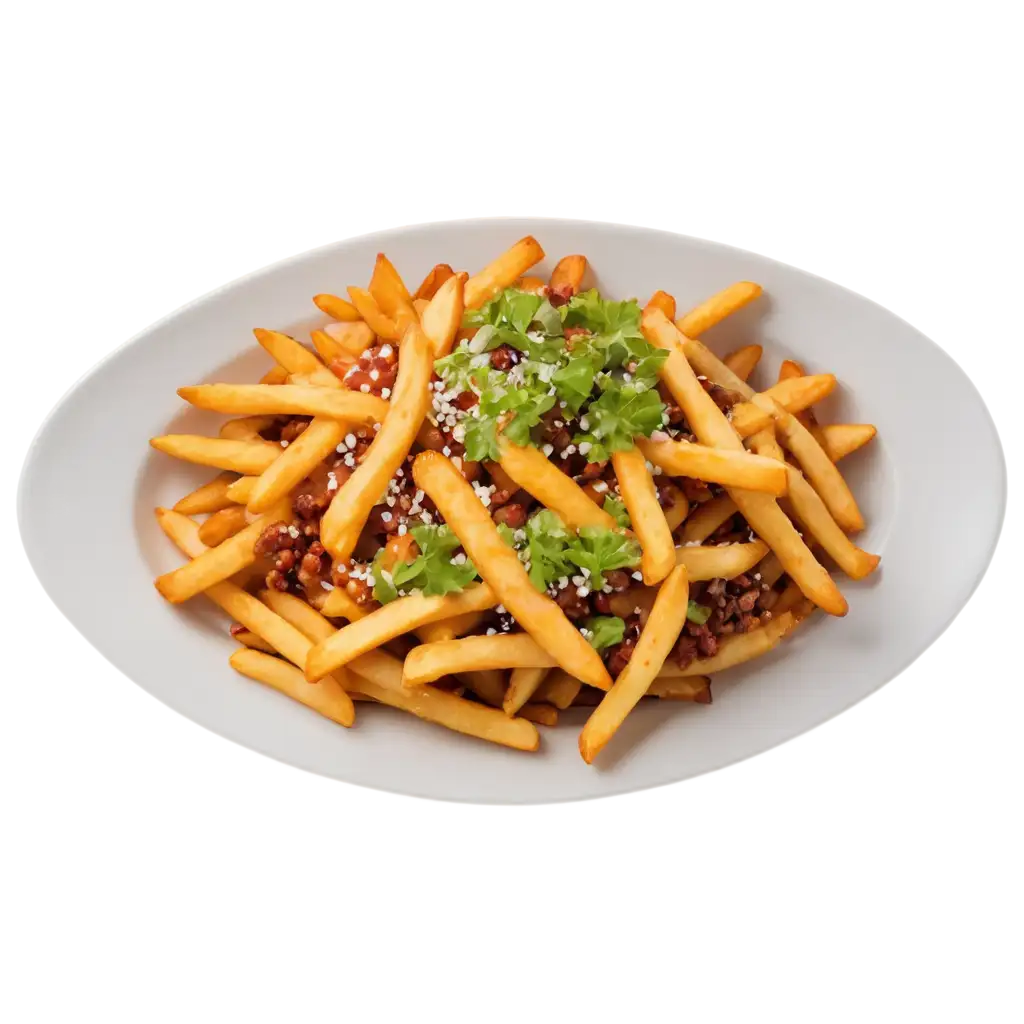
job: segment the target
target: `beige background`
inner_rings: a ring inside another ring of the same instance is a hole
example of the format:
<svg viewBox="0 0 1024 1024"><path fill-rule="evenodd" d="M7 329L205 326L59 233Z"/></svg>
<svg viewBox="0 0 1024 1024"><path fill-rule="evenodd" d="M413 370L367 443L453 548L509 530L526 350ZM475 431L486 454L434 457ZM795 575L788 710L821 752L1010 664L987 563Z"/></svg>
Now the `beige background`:
<svg viewBox="0 0 1024 1024"><path fill-rule="evenodd" d="M340 794L265 770L167 722L93 668L40 610L16 570L16 542L4 526L3 685L0 689L0 1021L522 1020L675 1020L695 1011L704 1020L1020 1019L1023 820L1017 812L745 812L431 813ZM1015 13L567 13L0 13L0 258L5 379L0 439L6 469L40 403L96 349L197 283L317 234L417 212L1020 213L1023 18Z"/></svg>

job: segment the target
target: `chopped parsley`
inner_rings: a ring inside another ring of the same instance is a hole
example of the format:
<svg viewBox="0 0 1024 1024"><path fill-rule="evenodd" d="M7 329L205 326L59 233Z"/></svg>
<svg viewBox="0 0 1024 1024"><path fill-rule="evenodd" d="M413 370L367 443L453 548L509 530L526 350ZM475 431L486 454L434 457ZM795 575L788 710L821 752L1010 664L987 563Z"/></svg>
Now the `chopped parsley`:
<svg viewBox="0 0 1024 1024"><path fill-rule="evenodd" d="M593 648L599 650L621 643L625 634L625 621L617 616L596 616L586 619L583 624L584 635Z"/></svg>
<svg viewBox="0 0 1024 1024"><path fill-rule="evenodd" d="M448 525L415 526L409 530L420 552L412 561L395 563L389 570L386 566L389 553L386 547L377 552L372 567L375 600L386 605L400 596L414 591L428 596L445 594L460 591L479 577L475 567L465 554L455 555L462 543Z"/></svg>
<svg viewBox="0 0 1024 1024"><path fill-rule="evenodd" d="M641 310L635 300L616 302L602 299L595 288L575 296L558 310L540 296L510 288L480 308L466 313L462 326L476 329L475 337L463 341L456 350L434 364L450 396L472 390L480 401L464 414L466 459L473 461L499 458L499 434L520 445L535 443L535 429L556 403L570 422L576 417L580 428L572 441L590 462L604 461L611 452L631 449L635 435L648 436L664 424L666 411L656 388L658 372L668 354L647 343L640 331ZM520 353L519 362L505 373L491 366L489 353L504 344ZM568 328L576 328L568 340L564 335Z"/></svg>
<svg viewBox="0 0 1024 1024"><path fill-rule="evenodd" d="M615 495L610 494L605 497L603 504L603 509L615 519L619 527L626 529L631 528L631 520L625 504L623 500Z"/></svg>
<svg viewBox="0 0 1024 1024"><path fill-rule="evenodd" d="M688 603L687 614L686 616L688 620L698 625L705 625L712 612L712 608L707 606L701 605L691 599Z"/></svg>

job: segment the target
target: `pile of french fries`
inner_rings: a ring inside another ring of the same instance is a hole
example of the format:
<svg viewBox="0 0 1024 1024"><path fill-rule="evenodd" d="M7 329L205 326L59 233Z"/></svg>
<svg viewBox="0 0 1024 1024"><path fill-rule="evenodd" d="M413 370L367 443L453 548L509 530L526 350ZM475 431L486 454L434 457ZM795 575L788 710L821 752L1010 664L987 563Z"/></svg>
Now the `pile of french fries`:
<svg viewBox="0 0 1024 1024"><path fill-rule="evenodd" d="M637 437L634 449L611 454L615 478L642 554L639 570L650 598L648 616L627 664L613 680L602 657L549 594L535 590L516 552L502 537L461 459L422 446L423 430L431 425L433 364L472 332L462 327L464 316L512 286L534 294L578 292L588 264L582 255L563 258L547 282L528 274L545 256L536 240L527 236L472 276L439 263L413 292L382 253L367 287L313 299L330 321L311 335L312 348L274 329L254 331L273 364L257 385L209 384L180 388L179 395L194 406L228 415L218 438L170 434L150 441L161 452L221 471L174 506L155 510L159 525L189 561L155 580L158 591L173 604L204 595L233 619L231 666L348 728L355 722L355 702L382 703L459 732L523 751L539 748L538 725L556 725L559 713L576 705L592 707L578 740L583 759L590 764L642 698L710 703L710 676L770 651L816 609L843 616L848 608L829 567L859 580L880 562L851 539L866 523L836 463L874 437L870 424L819 424L812 407L837 386L832 374L808 374L795 362L785 361L774 384L758 392L748 382L761 360L761 346L748 345L719 359L698 337L761 294L756 283L735 283L677 319L673 296L658 290L643 309L641 331L647 342L668 354L659 374L697 441ZM269 588L255 544L268 528L291 522L293 496L357 428L373 440L321 516L318 538L334 564L348 564L381 497L409 460L415 483L457 537L481 581L436 597L412 592L380 606L359 602L340 585L315 594ZM682 668L667 659L685 625L691 584L749 574L782 594L759 628L723 637L716 653ZM617 529L615 519L539 448L502 442L498 472L575 531L588 526ZM398 350L398 372L393 388L375 395L346 387L343 369L383 342ZM662 508L653 474L716 484L715 498ZM752 532L749 542L718 545L704 542L739 512ZM309 417L308 425L290 445L261 436L283 417ZM483 617L496 609L513 616L521 632L482 631ZM726 415L703 385L704 378L743 397Z"/></svg>

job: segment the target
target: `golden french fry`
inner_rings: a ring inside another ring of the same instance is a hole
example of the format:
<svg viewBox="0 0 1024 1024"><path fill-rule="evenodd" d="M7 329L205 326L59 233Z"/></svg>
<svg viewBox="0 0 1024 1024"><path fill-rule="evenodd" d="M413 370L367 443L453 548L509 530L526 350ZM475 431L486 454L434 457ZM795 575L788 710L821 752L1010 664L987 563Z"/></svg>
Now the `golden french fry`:
<svg viewBox="0 0 1024 1024"><path fill-rule="evenodd" d="M790 412L797 413L825 397L833 391L837 383L834 374L818 374L782 381L760 393L764 397L773 399ZM737 433L744 438L771 424L771 414L748 401L736 405L730 410L729 419Z"/></svg>
<svg viewBox="0 0 1024 1024"><path fill-rule="evenodd" d="M481 700L495 708L502 708L504 697L507 687L505 675L500 669L487 669L460 673L457 678Z"/></svg>
<svg viewBox="0 0 1024 1024"><path fill-rule="evenodd" d="M777 442L773 423L756 432L745 440L752 451L781 463L785 461L785 457L781 447Z"/></svg>
<svg viewBox="0 0 1024 1024"><path fill-rule="evenodd" d="M647 306L660 309L670 321L675 318L676 310L676 302L674 297L668 293L662 290L657 290L648 301Z"/></svg>
<svg viewBox="0 0 1024 1024"><path fill-rule="evenodd" d="M433 346L435 358L440 358L450 352L461 323L463 312L463 288L468 275L461 273L450 277L437 289L421 316L421 325L424 333L430 340Z"/></svg>
<svg viewBox="0 0 1024 1024"><path fill-rule="evenodd" d="M242 506L236 505L221 510L212 514L201 525L199 529L199 537L202 543L208 547L215 547L247 526L246 512Z"/></svg>
<svg viewBox="0 0 1024 1024"><path fill-rule="evenodd" d="M789 611L778 614L773 610L773 617L766 625L743 634L735 633L722 638L719 642L718 652L712 657L695 659L685 670L672 663L666 663L659 674L662 679L678 677L710 675L753 659L762 655L773 649L796 624L796 617Z"/></svg>
<svg viewBox="0 0 1024 1024"><path fill-rule="evenodd" d="M322 416L350 423L371 424L383 421L389 409L388 403L377 396L345 389L333 390L320 387L292 385L255 385L212 384L178 388L178 396L198 408L230 414L253 414Z"/></svg>
<svg viewBox="0 0 1024 1024"><path fill-rule="evenodd" d="M809 431L822 448L826 450L826 444L823 433L817 422L813 409L808 409L794 414L797 418ZM780 382L785 380L803 376L806 372L801 364L793 360L786 359L781 364L778 378Z"/></svg>
<svg viewBox="0 0 1024 1024"><path fill-rule="evenodd" d="M519 278L512 284L516 289L534 294L542 295L546 294L547 286L541 278L531 275L527 275Z"/></svg>
<svg viewBox="0 0 1024 1024"><path fill-rule="evenodd" d="M723 361L726 366L739 378L746 381L758 364L763 353L763 346L755 344L751 344L742 347L726 355Z"/></svg>
<svg viewBox="0 0 1024 1024"><path fill-rule="evenodd" d="M708 704L712 702L710 679L706 676L668 677L658 676L648 689L646 696L659 698L665 700L677 700Z"/></svg>
<svg viewBox="0 0 1024 1024"><path fill-rule="evenodd" d="M772 413L775 423L775 430L781 441L794 455L835 520L846 532L857 532L864 528L865 522L853 495L838 469L809 432L794 416L773 400L756 394L751 400L761 408Z"/></svg>
<svg viewBox="0 0 1024 1024"><path fill-rule="evenodd" d="M547 702L559 709L565 709L572 705L582 686L580 681L560 668L548 670L546 677L534 693L534 701L539 702Z"/></svg>
<svg viewBox="0 0 1024 1024"><path fill-rule="evenodd" d="M587 267L586 257L579 255L570 255L562 258L556 265L551 274L548 284L549 291L558 294L567 299L579 292Z"/></svg>
<svg viewBox="0 0 1024 1024"><path fill-rule="evenodd" d="M406 658L403 673L403 681L406 686L418 686L438 679L445 675L489 669L555 667L555 659L549 654L527 633L467 637L433 644L424 644L413 649Z"/></svg>
<svg viewBox="0 0 1024 1024"><path fill-rule="evenodd" d="M354 719L354 710L351 696L339 685L329 678L318 685L312 685L306 681L300 669L285 661L260 651L243 647L232 654L229 660L232 667L241 674L264 684L309 707L325 717L344 726L351 726Z"/></svg>
<svg viewBox="0 0 1024 1024"><path fill-rule="evenodd" d="M354 322L361 320L360 314L356 307L341 297L326 293L321 293L313 297L313 302L323 313L337 321Z"/></svg>
<svg viewBox="0 0 1024 1024"><path fill-rule="evenodd" d="M598 526L613 529L617 526L615 518L593 502L576 482L547 459L540 450L531 446L518 446L502 439L500 445L502 470L520 487L526 490L548 508L556 512L572 530L585 526Z"/></svg>
<svg viewBox="0 0 1024 1024"><path fill-rule="evenodd" d="M768 545L761 541L747 543L741 543L707 547L695 546L684 546L675 549L675 557L678 564L686 566L690 582L721 578L729 580L749 571L768 553Z"/></svg>
<svg viewBox="0 0 1024 1024"><path fill-rule="evenodd" d="M259 476L243 476L234 480L228 487L227 492L227 496L233 504L247 505L256 484L259 479Z"/></svg>
<svg viewBox="0 0 1024 1024"><path fill-rule="evenodd" d="M779 496L786 494L787 482L785 470L773 460L744 452L741 444L738 451L673 440L655 441L637 437L637 445L645 458L672 476L685 476L729 486L740 487Z"/></svg>
<svg viewBox="0 0 1024 1024"><path fill-rule="evenodd" d="M345 435L348 428L347 424L339 420L316 417L276 460L263 471L250 487L247 505L249 511L255 514L263 512L288 494L317 466L334 451ZM240 480L236 486L236 492L242 491L243 486Z"/></svg>
<svg viewBox="0 0 1024 1024"><path fill-rule="evenodd" d="M398 312L412 305L412 297L394 266L384 253L378 253L369 287L369 291L385 315L397 320Z"/></svg>
<svg viewBox="0 0 1024 1024"><path fill-rule="evenodd" d="M370 611L362 607L347 593L343 587L334 587L328 594L320 610L323 615L333 618L343 618L351 622L364 618Z"/></svg>
<svg viewBox="0 0 1024 1024"><path fill-rule="evenodd" d="M471 632L479 625L483 618L484 612L473 611L461 614L434 624L429 624L423 627L421 633L423 642L435 642L439 640L453 639Z"/></svg>
<svg viewBox="0 0 1024 1024"><path fill-rule="evenodd" d="M734 501L726 494L712 499L699 505L685 521L680 537L683 545L704 541L737 513L738 509Z"/></svg>
<svg viewBox="0 0 1024 1024"><path fill-rule="evenodd" d="M684 492L673 484L664 484L660 493L665 503L664 512L665 517L671 531L675 531L686 520L689 513L689 504Z"/></svg>
<svg viewBox="0 0 1024 1024"><path fill-rule="evenodd" d="M272 385L285 383L288 381L289 373L283 366L276 365L259 379L259 383Z"/></svg>
<svg viewBox="0 0 1024 1024"><path fill-rule="evenodd" d="M877 430L872 424L827 424L820 427L825 450L831 460L836 462L868 443L876 436Z"/></svg>
<svg viewBox="0 0 1024 1024"><path fill-rule="evenodd" d="M558 711L552 706L541 703L529 703L522 706L519 711L519 717L535 723L547 726L556 726L558 721Z"/></svg>
<svg viewBox="0 0 1024 1024"><path fill-rule="evenodd" d="M240 632L232 634L231 638L243 645L252 649L261 651L272 654L276 653L275 648L270 644L254 633L246 629Z"/></svg>
<svg viewBox="0 0 1024 1024"><path fill-rule="evenodd" d="M261 440L261 432L273 426L277 421L277 417L272 415L251 415L232 419L227 421L220 427L219 434L221 438L241 440Z"/></svg>
<svg viewBox="0 0 1024 1024"><path fill-rule="evenodd" d="M637 447L629 451L612 453L611 459L622 498L629 514L632 527L641 545L641 569L644 583L650 586L658 583L667 576L675 564L674 545L671 529L662 510L653 479L646 467L644 455ZM556 470L565 480L570 479Z"/></svg>
<svg viewBox="0 0 1024 1024"><path fill-rule="evenodd" d="M301 667L307 657L312 644L299 630L254 597L233 583L217 582L203 593L229 615L269 644L292 663ZM205 557L212 549L205 549L198 537L198 527L191 519L169 510L157 509L156 514L159 526L182 552L193 559ZM324 682L341 692L336 696L337 705L344 706L346 674L339 673ZM341 722L350 726L354 720L354 707L351 707L347 722Z"/></svg>
<svg viewBox="0 0 1024 1024"><path fill-rule="evenodd" d="M467 611L479 611L491 608L498 604L498 598L486 583L457 593L430 597L418 594L396 599L343 627L314 647L306 666L308 677L313 681L388 641L428 623L443 620Z"/></svg>
<svg viewBox="0 0 1024 1024"><path fill-rule="evenodd" d="M321 540L336 560L345 560L349 557L373 507L381 498L396 470L401 467L417 435L431 401L430 382L433 366L433 347L418 325L410 325L400 344L398 373L391 399L389 413L362 460L351 476L337 491L321 522Z"/></svg>
<svg viewBox="0 0 1024 1024"><path fill-rule="evenodd" d="M390 340L398 340L401 332L396 321L383 312L370 292L353 286L348 289L349 296L362 317L377 336Z"/></svg>
<svg viewBox="0 0 1024 1024"><path fill-rule="evenodd" d="M423 298L414 298L412 304L418 318L422 319L423 314L429 306L430 300Z"/></svg>
<svg viewBox="0 0 1024 1024"><path fill-rule="evenodd" d="M187 515L193 515L217 512L236 503L228 495L228 488L237 478L235 474L223 471L217 477L181 498L173 507L174 511Z"/></svg>
<svg viewBox="0 0 1024 1024"><path fill-rule="evenodd" d="M431 269L421 283L412 297L414 301L422 299L430 300L447 280L454 276L454 272L450 265L440 262Z"/></svg>
<svg viewBox="0 0 1024 1024"><path fill-rule="evenodd" d="M280 332L257 328L253 332L259 344L282 366L291 374L300 374L311 375L324 368L318 358L295 339Z"/></svg>
<svg viewBox="0 0 1024 1024"><path fill-rule="evenodd" d="M350 323L341 322L327 325L323 330L313 331L311 335L314 345L321 359L328 364L336 360L349 361L359 358L374 342L374 333L364 321Z"/></svg>
<svg viewBox="0 0 1024 1024"><path fill-rule="evenodd" d="M166 435L150 439L150 443L153 448L184 461L245 474L261 474L284 451L279 445L261 440L238 440L219 438L210 438L198 435Z"/></svg>
<svg viewBox="0 0 1024 1024"><path fill-rule="evenodd" d="M656 600L628 663L586 723L579 737L579 750L585 762L591 763L617 730L654 681L673 647L686 620L688 601L688 579L685 565L679 565L672 570L660 588Z"/></svg>
<svg viewBox="0 0 1024 1024"><path fill-rule="evenodd" d="M758 298L762 292L761 286L752 282L740 281L717 293L696 307L675 323L682 334L692 338L700 335L723 320L729 315Z"/></svg>
<svg viewBox="0 0 1024 1024"><path fill-rule="evenodd" d="M791 523L770 494L732 486L728 492L751 527L779 556L790 576L797 581L805 595L831 614L842 615L847 612L847 603L826 570L819 564ZM642 329L646 339L669 353L661 371L662 377L685 413L691 428L702 443L727 450L742 451L742 443L732 426L698 380L683 353L684 338L660 310L651 310L643 316Z"/></svg>
<svg viewBox="0 0 1024 1024"><path fill-rule="evenodd" d="M468 279L465 285L464 301L466 309L475 309L482 305L504 289L510 286L531 267L542 260L545 254L538 242L531 236L525 236L485 268Z"/></svg>
<svg viewBox="0 0 1024 1024"><path fill-rule="evenodd" d="M539 667L531 668L516 668L512 670L509 685L504 697L502 706L507 715L515 715L535 694L549 672L549 668Z"/></svg>
<svg viewBox="0 0 1024 1024"><path fill-rule="evenodd" d="M180 603L206 590L215 584L225 580L254 562L255 558L253 548L263 531L273 523L288 517L291 509L287 502L282 502L215 548L207 548L183 566L161 576L155 581L157 589L165 598L173 603Z"/></svg>
<svg viewBox="0 0 1024 1024"><path fill-rule="evenodd" d="M536 591L515 551L504 542L490 516L458 469L441 454L427 451L417 455L413 468L415 483L430 496L447 522L462 542L467 554L484 580L492 586L500 601L539 644L556 658L558 664L585 682L607 689L611 681L598 653L589 645L552 599Z"/></svg>

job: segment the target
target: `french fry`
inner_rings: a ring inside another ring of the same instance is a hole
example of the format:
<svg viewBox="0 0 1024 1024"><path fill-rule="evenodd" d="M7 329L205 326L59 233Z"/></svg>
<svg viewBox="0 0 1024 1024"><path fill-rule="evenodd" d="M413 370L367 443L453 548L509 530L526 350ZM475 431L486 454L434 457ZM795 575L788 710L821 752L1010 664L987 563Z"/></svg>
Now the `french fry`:
<svg viewBox="0 0 1024 1024"><path fill-rule="evenodd" d="M562 258L556 265L551 274L548 285L549 291L562 295L566 299L578 293L587 268L587 262L586 257L579 255L570 255Z"/></svg>
<svg viewBox="0 0 1024 1024"><path fill-rule="evenodd" d="M558 712L553 706L541 703L528 703L519 710L519 717L535 723L547 726L557 726Z"/></svg>
<svg viewBox="0 0 1024 1024"><path fill-rule="evenodd" d="M391 398L389 413L358 467L336 493L321 522L321 539L336 560L344 560L349 557L372 509L385 491L396 470L402 465L417 435L431 400L429 385L433 367L433 350L429 340L417 325L411 325L400 343L398 374Z"/></svg>
<svg viewBox="0 0 1024 1024"><path fill-rule="evenodd" d="M464 299L466 309L473 309L477 308L511 285L530 268L542 260L545 254L538 242L531 236L525 236L489 265L466 281Z"/></svg>
<svg viewBox="0 0 1024 1024"><path fill-rule="evenodd" d="M756 658L772 650L797 623L795 616L789 610L777 615L773 610L773 618L766 625L743 634L735 633L722 638L719 642L718 652L711 657L695 659L685 670L672 663L665 664L659 674L660 679L690 676L707 676Z"/></svg>
<svg viewBox="0 0 1024 1024"><path fill-rule="evenodd" d="M598 526L613 529L617 526L614 517L595 504L575 481L549 461L540 450L531 446L518 446L502 439L500 446L500 464L503 471L521 488L526 490L548 508L554 511L574 530L584 526Z"/></svg>
<svg viewBox="0 0 1024 1024"><path fill-rule="evenodd" d="M673 440L653 441L639 437L636 444L645 458L672 476L685 476L729 486L741 487L778 496L785 495L787 488L786 473L782 467L770 459L744 452L741 444L738 451Z"/></svg>
<svg viewBox="0 0 1024 1024"><path fill-rule="evenodd" d="M412 304L418 318L421 319L423 314L429 306L430 300L422 298L414 298Z"/></svg>
<svg viewBox="0 0 1024 1024"><path fill-rule="evenodd" d="M353 323L341 323L329 324L322 330L312 332L311 337L321 359L328 364L337 359L345 361L356 359L373 344L374 335L370 327L364 322L360 321Z"/></svg>
<svg viewBox="0 0 1024 1024"><path fill-rule="evenodd" d="M525 275L516 280L513 285L516 289L534 294L542 295L546 294L547 289L547 285L541 278L531 275Z"/></svg>
<svg viewBox="0 0 1024 1024"><path fill-rule="evenodd" d="M344 389L334 390L318 387L287 384L274 386L257 385L211 384L178 388L178 395L195 407L229 414L257 415L261 414L322 416L350 423L370 424L384 421L389 409L388 403L375 395Z"/></svg>
<svg viewBox="0 0 1024 1024"><path fill-rule="evenodd" d="M274 508L216 547L206 549L183 566L161 576L155 581L157 589L165 598L173 603L180 603L224 580L253 563L255 556L253 548L262 533L269 525L288 516L291 507L285 502Z"/></svg>
<svg viewBox="0 0 1024 1024"><path fill-rule="evenodd" d="M219 437L228 439L245 440L261 440L261 432L273 426L278 420L275 416L265 415L240 417L226 421L219 429Z"/></svg>
<svg viewBox="0 0 1024 1024"><path fill-rule="evenodd" d="M479 611L470 611L439 622L427 624L417 631L417 636L425 643L435 642L452 639L470 633L482 621L484 613Z"/></svg>
<svg viewBox="0 0 1024 1024"><path fill-rule="evenodd" d="M774 400L756 394L752 401L764 410L772 413L775 421L775 429L781 441L794 455L835 520L846 532L856 532L864 529L865 523L856 501L841 474L804 425Z"/></svg>
<svg viewBox="0 0 1024 1024"><path fill-rule="evenodd" d="M467 637L433 644L424 644L413 649L406 658L403 673L404 686L419 686L440 678L445 675L489 669L524 668L552 668L557 662L527 633Z"/></svg>
<svg viewBox="0 0 1024 1024"><path fill-rule="evenodd" d="M654 681L673 647L686 620L688 601L688 579L685 565L679 565L672 570L661 586L650 614L628 663L586 723L579 737L579 750L585 762L592 763Z"/></svg>
<svg viewBox="0 0 1024 1024"><path fill-rule="evenodd" d="M201 525L199 529L199 537L202 543L208 547L215 547L230 537L236 534L247 525L246 510L241 506L237 505L222 509L212 514Z"/></svg>
<svg viewBox="0 0 1024 1024"><path fill-rule="evenodd" d="M664 485L659 493L662 494L665 502L664 515L671 531L675 531L686 520L689 513L689 504L684 492L673 484L669 483Z"/></svg>
<svg viewBox="0 0 1024 1024"><path fill-rule="evenodd" d="M582 686L582 682L560 668L555 668L548 671L544 680L534 693L534 700L538 702L547 702L559 709L566 709L572 705Z"/></svg>
<svg viewBox="0 0 1024 1024"><path fill-rule="evenodd" d="M210 438L198 435L165 435L150 439L151 446L160 451L187 462L245 474L258 474L268 468L281 454L283 450L279 445L261 440L236 440L220 438Z"/></svg>
<svg viewBox="0 0 1024 1024"><path fill-rule="evenodd" d="M740 281L717 293L696 307L676 322L676 326L683 335L695 338L754 300L762 294L761 286L751 282Z"/></svg>
<svg viewBox="0 0 1024 1024"><path fill-rule="evenodd" d="M247 505L253 490L259 478L258 476L243 476L235 479L228 487L226 492L227 496L233 504Z"/></svg>
<svg viewBox="0 0 1024 1024"><path fill-rule="evenodd" d="M647 691L646 696L668 700L691 701L697 703L710 704L712 700L710 680L708 676L665 677L660 675L652 683Z"/></svg>
<svg viewBox="0 0 1024 1024"><path fill-rule="evenodd" d="M181 498L173 507L174 511L187 515L193 515L217 512L236 503L228 496L228 488L237 478L235 474L223 471L217 477Z"/></svg>
<svg viewBox="0 0 1024 1024"><path fill-rule="evenodd" d="M382 311L369 291L352 286L347 289L352 302L375 335L390 340L399 340L400 332L397 322Z"/></svg>
<svg viewBox="0 0 1024 1024"><path fill-rule="evenodd" d="M760 562L768 552L768 545L761 541L705 547L697 546L685 546L674 549L677 564L686 566L690 582L721 578L730 580L750 570Z"/></svg>
<svg viewBox="0 0 1024 1024"><path fill-rule="evenodd" d="M833 518L823 500L796 467L786 464L789 481L789 502L796 517L843 571L853 579L861 579L875 570L881 558L864 551L852 543ZM757 450L765 451L768 444L777 449L774 440L755 435L751 440ZM780 450L773 456L781 461L783 457Z"/></svg>
<svg viewBox="0 0 1024 1024"><path fill-rule="evenodd" d="M270 644L254 633L244 628L242 631L232 634L232 639L245 646L250 648L272 654L276 653L275 648Z"/></svg>
<svg viewBox="0 0 1024 1024"><path fill-rule="evenodd" d="M826 453L833 462L837 462L844 457L868 443L876 436L877 430L872 424L825 424L821 428Z"/></svg>
<svg viewBox="0 0 1024 1024"><path fill-rule="evenodd" d="M611 459L620 491L642 550L641 569L644 583L651 586L661 582L671 571L675 564L674 545L671 528L661 507L653 479L646 467L644 455L637 447L629 451L612 453ZM565 480L570 479L556 470Z"/></svg>
<svg viewBox="0 0 1024 1024"><path fill-rule="evenodd" d="M458 469L445 457L435 452L421 452L413 465L414 480L432 499L446 521L452 527L483 579L491 585L501 602L538 643L556 659L559 665L585 682L607 689L611 681L600 657L570 622L552 599L535 591L516 553L504 542L490 516Z"/></svg>
<svg viewBox="0 0 1024 1024"><path fill-rule="evenodd" d="M229 615L269 644L292 663L300 667L305 662L312 644L300 631L253 596L231 582L217 582L203 593ZM214 549L205 549L198 537L198 527L192 520L166 509L157 509L156 514L159 526L182 552L193 559L204 557ZM345 704L346 675L342 672L318 684L337 688L336 702L340 707ZM354 720L354 707L352 707L347 722L341 723L351 725Z"/></svg>
<svg viewBox="0 0 1024 1024"><path fill-rule="evenodd" d="M763 353L763 346L755 344L741 347L726 355L723 362L735 375L746 382L758 364Z"/></svg>
<svg viewBox="0 0 1024 1024"><path fill-rule="evenodd" d="M516 668L512 670L509 685L503 700L503 708L506 714L515 715L535 694L549 672L548 668L541 667L535 668Z"/></svg>
<svg viewBox="0 0 1024 1024"><path fill-rule="evenodd" d="M421 325L424 333L430 340L433 346L435 358L439 358L449 353L461 324L463 312L463 289L468 275L461 273L450 277L439 287L422 314Z"/></svg>
<svg viewBox="0 0 1024 1024"><path fill-rule="evenodd" d="M407 313L412 307L412 297L394 266L384 253L378 253L368 290L384 314L397 321L400 312Z"/></svg>
<svg viewBox="0 0 1024 1024"><path fill-rule="evenodd" d="M774 426L771 424L756 432L745 440L752 451L781 463L785 461L785 457L781 447L778 443L775 434Z"/></svg>
<svg viewBox="0 0 1024 1024"><path fill-rule="evenodd" d="M699 505L686 520L680 535L683 545L704 541L737 513L738 509L734 501L726 494L712 499Z"/></svg>
<svg viewBox="0 0 1024 1024"><path fill-rule="evenodd" d="M836 377L831 374L819 374L784 380L760 393L764 397L773 399L790 412L798 413L830 394L836 386ZM771 424L771 414L749 401L733 405L728 418L737 432L743 439Z"/></svg>
<svg viewBox="0 0 1024 1024"><path fill-rule="evenodd" d="M495 708L502 708L504 697L507 687L505 676L501 670L495 669L488 669L460 673L457 678L480 699Z"/></svg>
<svg viewBox="0 0 1024 1024"><path fill-rule="evenodd" d="M428 623L443 620L467 611L487 610L498 604L498 598L486 583L456 593L439 596L412 595L397 599L344 626L318 644L311 653L306 668L308 678L313 681L388 641Z"/></svg>
<svg viewBox="0 0 1024 1024"><path fill-rule="evenodd" d="M329 593L320 609L321 614L333 618L343 618L351 622L357 621L365 617L370 612L361 606L348 594L344 588L335 586Z"/></svg>
<svg viewBox="0 0 1024 1024"><path fill-rule="evenodd" d="M351 696L340 686L328 678L319 685L311 685L305 679L300 669L287 662L258 650L243 647L232 654L228 662L239 673L264 684L309 707L330 720L347 727L352 725L354 720L354 710Z"/></svg>
<svg viewBox="0 0 1024 1024"><path fill-rule="evenodd" d="M313 297L313 302L323 313L337 321L350 322L357 322L362 318L356 307L341 297L326 293L321 293Z"/></svg>
<svg viewBox="0 0 1024 1024"><path fill-rule="evenodd" d="M259 383L272 385L286 383L289 376L288 372L283 366L275 365L260 378Z"/></svg>
<svg viewBox="0 0 1024 1024"><path fill-rule="evenodd" d="M312 375L325 368L318 358L295 339L280 332L256 328L253 332L259 344L281 365L291 374Z"/></svg>
<svg viewBox="0 0 1024 1024"><path fill-rule="evenodd" d="M660 309L668 319L674 320L676 312L676 302L674 297L668 293L662 290L657 290L648 301L647 306Z"/></svg>
<svg viewBox="0 0 1024 1024"><path fill-rule="evenodd" d="M421 299L430 300L447 280L454 276L454 272L450 265L443 263L438 263L428 273L412 296L414 302Z"/></svg>
<svg viewBox="0 0 1024 1024"><path fill-rule="evenodd" d="M790 576L797 581L805 595L831 614L842 615L848 610L846 601L827 572L816 560L793 526L770 494L732 486L727 491L752 528L779 556ZM732 426L699 382L683 353L681 335L659 310L652 310L643 316L642 330L648 341L670 352L661 370L662 377L685 413L691 428L702 443L727 450L742 450L742 444Z"/></svg>
<svg viewBox="0 0 1024 1024"><path fill-rule="evenodd" d="M256 514L263 512L287 495L317 466L334 451L345 435L348 428L347 424L339 420L320 417L315 417L301 434L264 470L250 487L247 505L249 512ZM238 481L235 490L242 491L242 482Z"/></svg>
<svg viewBox="0 0 1024 1024"><path fill-rule="evenodd" d="M794 414L797 418L810 432L821 447L825 449L826 445L823 433L811 408ZM793 360L785 359L781 364L778 378L780 382L789 379L804 376L805 372L801 364Z"/></svg>

